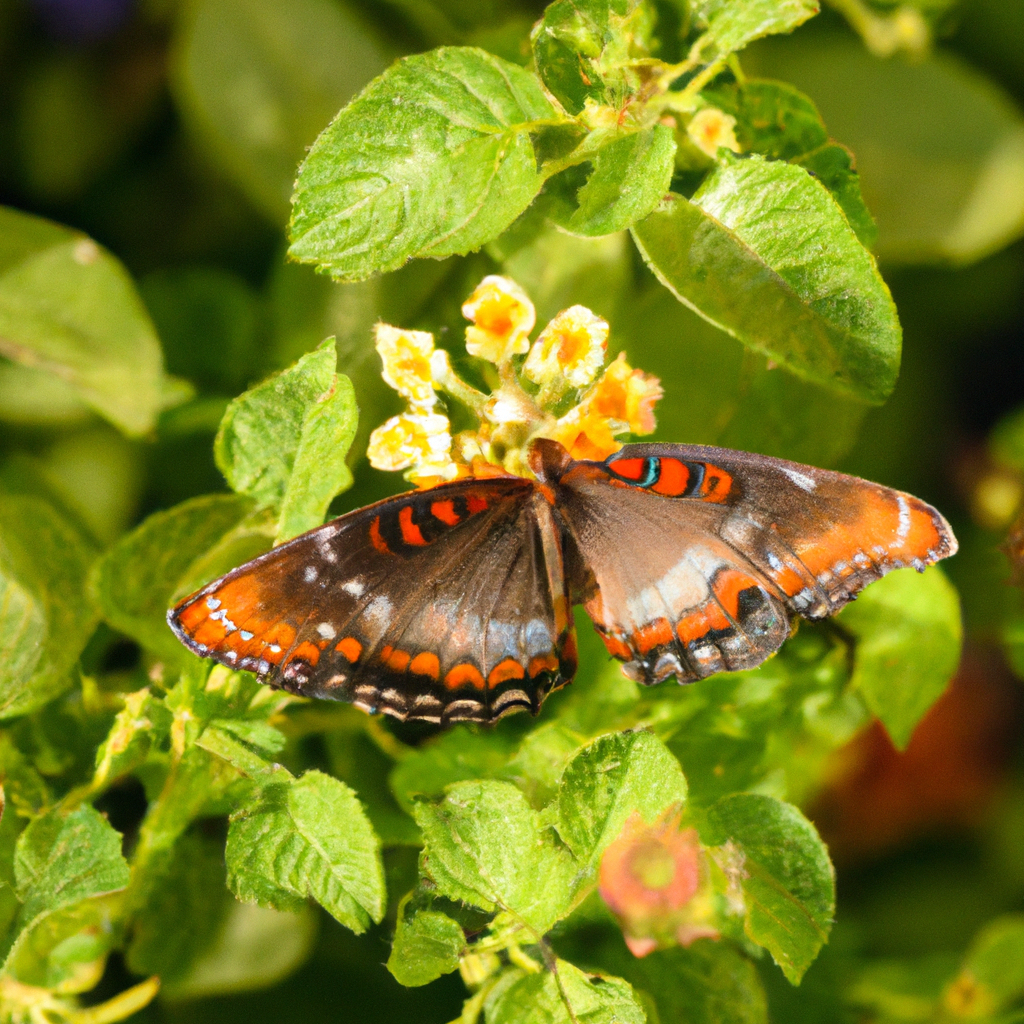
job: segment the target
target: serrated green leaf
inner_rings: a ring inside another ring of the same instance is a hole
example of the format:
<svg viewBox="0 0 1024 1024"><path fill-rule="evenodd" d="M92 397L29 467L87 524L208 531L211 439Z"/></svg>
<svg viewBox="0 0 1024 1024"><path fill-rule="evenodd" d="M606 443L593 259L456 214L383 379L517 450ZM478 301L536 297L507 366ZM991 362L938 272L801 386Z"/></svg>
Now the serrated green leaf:
<svg viewBox="0 0 1024 1024"><path fill-rule="evenodd" d="M421 910L406 919L403 913L404 904L400 908L392 949L387 964L388 969L399 983L410 988L424 985L458 968L460 955L466 949L466 938L461 926L450 917L437 911Z"/></svg>
<svg viewBox="0 0 1024 1024"><path fill-rule="evenodd" d="M578 752L565 769L557 800L557 828L563 840L579 861L594 871L606 847L621 834L627 820L636 812L650 825L671 808L681 806L687 795L686 782L678 761L652 733L636 731L602 736Z"/></svg>
<svg viewBox="0 0 1024 1024"><path fill-rule="evenodd" d="M161 348L146 310L122 264L83 234L11 209L0 207L0 354L16 363L45 370L70 383L83 401L125 433L136 437L152 429L163 403L164 377Z"/></svg>
<svg viewBox="0 0 1024 1024"><path fill-rule="evenodd" d="M488 911L504 910L512 913L540 936L569 911L575 892L578 868L570 856L543 827L539 815L529 807L522 793L510 783L487 780L461 782L450 786L444 800L438 804L417 803L414 815L425 839L423 866L442 894Z"/></svg>
<svg viewBox="0 0 1024 1024"><path fill-rule="evenodd" d="M207 143L207 151L270 219L279 224L285 221L297 164L320 130L350 97L385 66L386 61L352 9L328 0L295 0L284 6L272 0L203 0L190 6L180 21L172 80L180 106Z"/></svg>
<svg viewBox="0 0 1024 1024"><path fill-rule="evenodd" d="M21 918L27 922L41 914L68 907L84 899L121 890L127 885L129 877L127 863L121 853L121 837L91 805L83 805L68 813L59 808L52 809L30 823L18 839L14 863L17 894L23 905Z"/></svg>
<svg viewBox="0 0 1024 1024"><path fill-rule="evenodd" d="M735 135L742 150L798 164L815 174L836 199L862 243L869 248L877 241L877 229L861 193L859 181L850 152L831 140L819 113L812 100L788 84L769 80L749 79L706 90L702 94L708 102L736 118Z"/></svg>
<svg viewBox="0 0 1024 1024"><path fill-rule="evenodd" d="M626 229L652 212L668 192L673 172L676 146L673 130L663 125L624 136L599 150L592 160L593 170L565 208L553 205L548 212L549 217L567 232L584 236L600 236Z"/></svg>
<svg viewBox="0 0 1024 1024"><path fill-rule="evenodd" d="M570 1024L575 1021L590 1024L647 1024L647 1014L633 989L622 979L595 973L587 974L565 960L557 960L558 979L549 971L524 975L510 985L503 987L497 997L489 999L486 1004L486 1024ZM566 1005L572 1007L572 1017Z"/></svg>
<svg viewBox="0 0 1024 1024"><path fill-rule="evenodd" d="M961 264L977 261L1005 246L1024 233L1024 112L993 80L946 48L935 48L920 60L878 60L851 34L832 34L811 40L798 36L766 47L758 56L759 72L790 81L815 100L831 132L855 153L864 196L878 223L877 253L887 263L951 262Z"/></svg>
<svg viewBox="0 0 1024 1024"><path fill-rule="evenodd" d="M856 637L853 681L873 714L880 718L897 747L905 749L918 722L946 688L959 663L962 635L959 596L941 570L934 566L921 575L907 570L892 573L865 590L856 603L841 612L838 621Z"/></svg>
<svg viewBox="0 0 1024 1024"><path fill-rule="evenodd" d="M797 984L828 938L835 907L834 873L824 845L813 825L793 806L768 796L740 793L723 798L706 811L706 819L700 827L702 841L709 845L735 844L741 856L738 873L746 905L745 930L748 937L768 950L791 983Z"/></svg>
<svg viewBox="0 0 1024 1024"><path fill-rule="evenodd" d="M322 524L332 499L352 485L352 475L345 460L356 433L358 414L353 386L348 377L338 374L335 378L332 393L318 401L306 411L292 469L283 498L278 528L278 540L284 541Z"/></svg>
<svg viewBox="0 0 1024 1024"><path fill-rule="evenodd" d="M153 865L145 901L132 920L131 940L126 953L126 962L132 972L140 975L159 974L163 984L178 982L190 972L199 958L212 947L232 900L226 889L222 847L219 839L197 833L185 835Z"/></svg>
<svg viewBox="0 0 1024 1024"><path fill-rule="evenodd" d="M356 280L397 268L414 255L440 257L474 250L504 231L534 199L542 184L529 134L533 122L557 116L535 77L523 69L477 49L451 47L403 59L371 83L322 133L300 169L293 201L290 256L301 261L315 263L339 280Z"/></svg>
<svg viewBox="0 0 1024 1024"><path fill-rule="evenodd" d="M819 7L817 0L709 0L696 0L691 7L693 15L706 29L700 43L703 48L711 46L721 56L740 50L753 41L771 34L788 33L818 13Z"/></svg>
<svg viewBox="0 0 1024 1024"><path fill-rule="evenodd" d="M70 672L99 620L87 591L88 574L97 554L93 541L78 526L42 498L26 495L0 495L0 719L33 711L61 693L71 684Z"/></svg>
<svg viewBox="0 0 1024 1024"><path fill-rule="evenodd" d="M355 429L355 404L350 382L336 372L337 357L333 338L329 338L286 370L253 387L229 404L215 439L215 460L233 490L250 496L262 505L282 506L281 525L309 523L319 514L320 522L332 497L352 481L344 460ZM323 459L319 467L321 478L314 480L315 459ZM289 484L294 471L300 473L293 489Z"/></svg>
<svg viewBox="0 0 1024 1024"><path fill-rule="evenodd" d="M764 353L801 377L834 391L879 404L895 386L901 352L901 331L892 298L875 265L826 188L797 166L753 156L742 160L725 154L690 202L676 195L632 230L640 250L656 275L680 300L754 350Z"/></svg>
<svg viewBox="0 0 1024 1024"><path fill-rule="evenodd" d="M132 532L116 543L95 566L91 582L92 591L105 620L162 657L178 662L188 654L166 626L166 612L186 584L207 582L215 573L196 581L191 570L193 564L240 525L253 510L253 501L241 495L210 495L192 499L166 511L154 513ZM270 538L266 536L263 547L269 547Z"/></svg>
<svg viewBox="0 0 1024 1024"><path fill-rule="evenodd" d="M300 778L270 784L231 817L226 853L230 888L243 902L257 902L285 910L297 907L305 897L312 897L341 923L360 934L373 922L380 922L385 908L385 886L378 839L352 791L343 783L313 769Z"/></svg>

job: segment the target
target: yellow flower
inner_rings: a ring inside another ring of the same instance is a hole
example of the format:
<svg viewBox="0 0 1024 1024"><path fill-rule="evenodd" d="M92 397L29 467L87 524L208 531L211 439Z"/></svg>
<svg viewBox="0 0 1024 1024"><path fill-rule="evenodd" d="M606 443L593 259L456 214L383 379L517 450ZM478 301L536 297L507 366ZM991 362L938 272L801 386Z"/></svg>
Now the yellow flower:
<svg viewBox="0 0 1024 1024"><path fill-rule="evenodd" d="M580 388L591 384L604 363L609 327L607 322L582 305L575 305L557 314L544 329L534 344L524 365L524 374L535 383L543 385L555 380L560 374L571 387Z"/></svg>
<svg viewBox="0 0 1024 1024"><path fill-rule="evenodd" d="M387 471L396 471L412 468L415 473L425 466L439 476L455 469L450 456L452 441L448 417L434 413L407 413L393 417L372 432L367 451L368 459L374 468Z"/></svg>
<svg viewBox="0 0 1024 1024"><path fill-rule="evenodd" d="M736 122L735 118L714 107L705 107L696 113L687 126L687 133L696 146L710 157L715 157L719 148L724 147L734 152L739 152L740 148L734 134Z"/></svg>
<svg viewBox="0 0 1024 1024"><path fill-rule="evenodd" d="M466 329L467 352L496 364L505 363L514 355L527 353L529 346L529 334L534 326L536 316L534 306L523 290L511 279L491 274L485 278L462 307L463 315L474 324Z"/></svg>
<svg viewBox="0 0 1024 1024"><path fill-rule="evenodd" d="M378 323L375 328L375 343L383 363L382 376L387 383L409 401L414 407L425 410L432 409L436 401L431 372L431 356L434 351L433 336L427 332L400 329L384 323Z"/></svg>

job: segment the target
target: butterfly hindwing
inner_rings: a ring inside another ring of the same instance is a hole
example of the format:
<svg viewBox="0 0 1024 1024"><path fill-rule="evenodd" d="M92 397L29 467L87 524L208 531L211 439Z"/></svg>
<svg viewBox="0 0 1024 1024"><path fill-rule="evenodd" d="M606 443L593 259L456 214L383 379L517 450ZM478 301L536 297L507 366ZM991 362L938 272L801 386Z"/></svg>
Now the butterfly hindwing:
<svg viewBox="0 0 1024 1024"><path fill-rule="evenodd" d="M569 552L579 593L611 653L625 662L628 672L647 684L675 675L681 680L698 679L718 671L754 667L776 650L787 637L791 613L815 619L834 613L869 583L893 569L910 566L920 569L954 552L957 542L937 511L912 496L842 474L752 454L709 447L649 444L627 446L602 463L572 462L552 453L537 456L542 476L555 486L558 510L577 551Z"/></svg>
<svg viewBox="0 0 1024 1024"><path fill-rule="evenodd" d="M173 629L193 651L234 667L257 671L266 681L304 695L344 700L400 717L445 722L466 719L488 721L520 707L536 712L547 691L570 680L575 671L575 642L565 589L559 539L550 506L530 480L500 478L459 482L394 498L346 515L300 537L235 570L180 603L168 616Z"/></svg>

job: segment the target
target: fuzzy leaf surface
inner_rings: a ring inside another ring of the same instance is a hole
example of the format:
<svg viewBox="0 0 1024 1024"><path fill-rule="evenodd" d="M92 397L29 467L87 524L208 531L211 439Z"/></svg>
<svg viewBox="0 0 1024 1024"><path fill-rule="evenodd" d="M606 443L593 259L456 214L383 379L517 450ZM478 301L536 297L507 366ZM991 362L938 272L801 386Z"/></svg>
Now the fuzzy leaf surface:
<svg viewBox="0 0 1024 1024"><path fill-rule="evenodd" d="M576 857L594 871L606 847L620 835L629 817L637 812L649 825L670 808L680 806L686 800L687 786L680 764L663 743L650 733L637 731L606 735L597 739L576 754L565 769L557 800L559 834Z"/></svg>
<svg viewBox="0 0 1024 1024"><path fill-rule="evenodd" d="M421 986L457 969L460 955L466 946L466 938L462 928L455 920L437 911L423 910L406 919L400 914L387 967L398 982L407 987Z"/></svg>
<svg viewBox="0 0 1024 1024"><path fill-rule="evenodd" d="M647 1016L636 994L628 983L619 978L585 973L567 961L559 960L557 964L558 982L550 971L534 974L526 974L510 985L502 987L496 998L487 1002L486 1024L568 1024L572 1021L589 1024L646 1024ZM573 1017L569 1015L565 1002L572 1007ZM559 988L559 980L565 996L564 1002Z"/></svg>
<svg viewBox="0 0 1024 1024"><path fill-rule="evenodd" d="M321 134L300 169L293 201L290 256L317 265L339 280L358 280L400 267L408 258L466 253L497 237L531 202L543 184L529 134L532 123L557 116L532 73L474 47L449 47L402 59L373 81Z"/></svg>
<svg viewBox="0 0 1024 1024"><path fill-rule="evenodd" d="M711 845L734 844L742 855L742 863L736 865L746 905L745 932L750 939L767 948L789 981L796 985L827 940L835 908L835 876L826 849L814 827L796 807L764 795L738 793L724 798L709 808L700 834L703 841Z"/></svg>
<svg viewBox="0 0 1024 1024"><path fill-rule="evenodd" d="M599 150L593 159L593 171L578 190L569 209L554 208L549 216L569 233L586 236L600 236L626 229L652 212L668 192L674 167L675 141L673 131L663 124L624 136Z"/></svg>
<svg viewBox="0 0 1024 1024"><path fill-rule="evenodd" d="M344 783L313 769L299 778L267 784L254 800L233 814L225 853L231 889L241 901L273 905L277 909L295 909L304 897L312 897L340 922L358 934L382 918L385 907L385 887L379 842L358 800Z"/></svg>
<svg viewBox="0 0 1024 1024"><path fill-rule="evenodd" d="M414 816L424 836L423 866L442 894L488 911L507 910L541 936L569 910L575 891L577 867L569 853L558 846L518 788L509 783L488 780L461 782L451 786L441 804L418 803Z"/></svg>
<svg viewBox="0 0 1024 1024"><path fill-rule="evenodd" d="M874 263L827 189L800 167L752 156L742 160L726 155L690 200L672 195L658 210L631 230L650 268L678 299L749 347L764 353L802 378L868 402L881 403L894 388L901 354L901 330L892 298Z"/></svg>

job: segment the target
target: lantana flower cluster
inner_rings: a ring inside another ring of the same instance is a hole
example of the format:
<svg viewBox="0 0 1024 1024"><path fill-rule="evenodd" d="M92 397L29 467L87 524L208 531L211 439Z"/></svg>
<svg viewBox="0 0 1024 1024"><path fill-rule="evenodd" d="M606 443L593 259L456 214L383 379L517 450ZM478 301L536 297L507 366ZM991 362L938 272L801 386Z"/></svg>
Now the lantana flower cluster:
<svg viewBox="0 0 1024 1024"><path fill-rule="evenodd" d="M407 409L373 431L368 448L369 461L377 469L404 472L420 488L464 477L509 473L530 477L527 455L531 440L542 437L560 441L574 458L602 460L620 448L623 434L650 434L655 428L654 405L663 393L658 379L629 366L623 353L607 364L608 323L580 304L560 312L530 341L537 320L534 305L520 286L506 276L486 276L463 305L467 353L490 364L496 384L489 395L473 387L454 373L447 351L435 347L432 334L379 323L375 330L376 347L382 359L384 380L406 400ZM456 401L468 410L477 425L453 435L444 402Z"/></svg>

